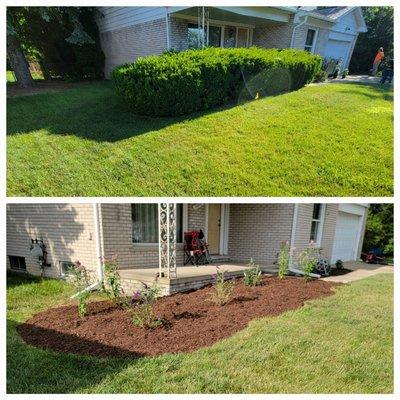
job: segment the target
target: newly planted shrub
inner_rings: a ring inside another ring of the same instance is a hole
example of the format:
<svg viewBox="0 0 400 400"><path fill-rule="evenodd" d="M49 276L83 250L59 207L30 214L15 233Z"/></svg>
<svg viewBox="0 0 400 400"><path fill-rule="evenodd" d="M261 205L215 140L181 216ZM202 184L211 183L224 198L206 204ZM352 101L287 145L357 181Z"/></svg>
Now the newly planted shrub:
<svg viewBox="0 0 400 400"><path fill-rule="evenodd" d="M344 269L344 265L342 260L338 259L335 263L335 265L338 270L342 270Z"/></svg>
<svg viewBox="0 0 400 400"><path fill-rule="evenodd" d="M211 296L211 300L217 305L222 306L228 303L232 296L235 285L235 280L227 280L225 277L225 271L217 267L217 271L215 277L215 289Z"/></svg>
<svg viewBox="0 0 400 400"><path fill-rule="evenodd" d="M91 279L89 271L85 267L85 266L78 261L68 270L71 272L71 280L74 285L78 291L77 300L78 298L78 313L81 318L87 315L87 303L90 296L90 291L85 289L91 284Z"/></svg>
<svg viewBox="0 0 400 400"><path fill-rule="evenodd" d="M281 246L278 257L278 275L280 279L282 279L287 275L289 267L290 259L290 248L289 243L285 242Z"/></svg>
<svg viewBox="0 0 400 400"><path fill-rule="evenodd" d="M120 307L124 304L124 293L123 289L121 285L121 281L119 273L119 266L116 258L112 258L109 260L105 260L104 265L104 275L103 290L114 304Z"/></svg>
<svg viewBox="0 0 400 400"><path fill-rule="evenodd" d="M131 315L133 324L146 329L160 327L164 322L161 317L156 317L154 311L155 304L160 291L156 285L150 286L142 282L143 289L135 291L130 302L127 304L127 308Z"/></svg>
<svg viewBox="0 0 400 400"><path fill-rule="evenodd" d="M252 269L250 269L244 272L244 279L243 281L246 286L256 286L260 285L262 281L261 276L262 272L259 265L256 265L253 261L253 259L246 265Z"/></svg>
<svg viewBox="0 0 400 400"><path fill-rule="evenodd" d="M305 249L299 254L298 261L300 267L303 271L305 280L309 280L311 278L310 275L313 271L315 267L317 262L318 262L320 249L312 246L311 244L310 246Z"/></svg>
<svg viewBox="0 0 400 400"><path fill-rule="evenodd" d="M139 115L166 116L182 115L213 108L217 106L244 99L252 99L298 89L312 81L316 73L321 69L322 57L301 50L289 49L284 50L253 48L210 48L199 50L190 50L178 53L168 52L158 56L151 56L138 59L135 63L122 65L116 68L112 75L117 93L132 110Z"/></svg>

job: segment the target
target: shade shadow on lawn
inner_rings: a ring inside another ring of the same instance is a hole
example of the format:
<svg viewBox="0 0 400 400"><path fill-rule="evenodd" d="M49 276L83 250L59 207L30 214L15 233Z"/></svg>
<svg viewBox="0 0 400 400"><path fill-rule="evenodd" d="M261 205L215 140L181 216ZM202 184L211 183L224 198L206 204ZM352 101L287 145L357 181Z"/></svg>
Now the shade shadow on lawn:
<svg viewBox="0 0 400 400"><path fill-rule="evenodd" d="M225 110L250 101L243 98L212 109L174 117L150 117L135 115L123 101L116 95L113 84L108 81L95 84L65 90L52 93L47 93L30 96L8 99L7 120L7 135L26 133L43 129L52 134L63 135L71 135L100 142L115 142L159 130L179 122L189 122L206 115ZM282 95L287 92L267 96L270 98Z"/></svg>
<svg viewBox="0 0 400 400"><path fill-rule="evenodd" d="M176 117L147 117L135 115L115 93L112 82L103 82L84 87L84 92L79 88L67 89L61 92L49 93L8 99L7 120L7 135L14 135L44 129L51 133L59 135L71 135L100 142L115 142L159 130L179 122L188 122L202 116L236 106L232 103L214 109Z"/></svg>
<svg viewBox="0 0 400 400"><path fill-rule="evenodd" d="M24 344L17 332L18 323L8 318L7 323L8 338L7 361L8 366L7 371L7 393L13 393L15 388L21 389L25 387L24 393L32 393L32 388L35 388L34 393L54 393L55 390L60 393L66 393L81 392L99 383L108 376L116 374L136 361L132 358L104 359L93 357L59 353L47 350L43 350ZM22 375L26 378L28 382L21 382ZM27 371L21 372L15 375L13 371Z"/></svg>

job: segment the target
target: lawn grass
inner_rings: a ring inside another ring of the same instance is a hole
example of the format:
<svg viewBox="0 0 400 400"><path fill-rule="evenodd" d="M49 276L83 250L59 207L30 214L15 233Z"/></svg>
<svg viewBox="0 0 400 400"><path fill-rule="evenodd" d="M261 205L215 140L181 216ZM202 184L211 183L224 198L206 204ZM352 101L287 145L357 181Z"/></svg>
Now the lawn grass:
<svg viewBox="0 0 400 400"><path fill-rule="evenodd" d="M137 360L105 359L63 354L38 349L24 344L15 330L16 325L40 310L63 303L73 291L65 282L52 280L34 281L10 278L7 293L8 322L7 327L7 388L9 393L166 393L305 393L393 393L393 274L381 274L338 288L334 296L309 302L300 309L271 318L264 318L252 321L248 328L210 347L188 354L165 355L154 358L144 358Z"/></svg>
<svg viewBox="0 0 400 400"><path fill-rule="evenodd" d="M393 192L393 89L361 84L333 84L311 85L295 92L251 102L238 106L180 118L143 118L135 116L120 103L115 95L111 82L102 82L60 92L8 99L7 120L7 196L391 196Z"/></svg>

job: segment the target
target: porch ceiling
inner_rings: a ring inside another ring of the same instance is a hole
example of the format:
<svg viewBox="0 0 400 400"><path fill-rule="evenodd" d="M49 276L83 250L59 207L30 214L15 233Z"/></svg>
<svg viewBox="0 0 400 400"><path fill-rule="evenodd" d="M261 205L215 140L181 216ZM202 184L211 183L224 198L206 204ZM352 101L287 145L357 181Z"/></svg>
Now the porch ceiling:
<svg viewBox="0 0 400 400"><path fill-rule="evenodd" d="M208 7L210 20L252 25L256 26L259 25L264 25L267 23L287 23L289 20L292 13L290 9L286 10L286 9L270 7ZM198 14L198 7L189 7L191 8L182 9L177 12L172 14L197 18Z"/></svg>

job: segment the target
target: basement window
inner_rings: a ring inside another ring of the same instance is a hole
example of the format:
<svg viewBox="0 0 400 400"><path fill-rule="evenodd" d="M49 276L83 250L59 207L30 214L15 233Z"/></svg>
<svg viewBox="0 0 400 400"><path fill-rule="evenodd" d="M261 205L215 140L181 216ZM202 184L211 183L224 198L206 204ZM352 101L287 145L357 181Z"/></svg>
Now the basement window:
<svg viewBox="0 0 400 400"><path fill-rule="evenodd" d="M26 271L26 264L25 257L15 256L8 255L9 259L10 267L12 269L18 270L22 270Z"/></svg>
<svg viewBox="0 0 400 400"><path fill-rule="evenodd" d="M155 204L132 204L132 237L133 243L142 244L158 244L158 204L154 203ZM177 229L176 227L177 243L183 243L183 204L177 204L176 209Z"/></svg>
<svg viewBox="0 0 400 400"><path fill-rule="evenodd" d="M69 261L61 261L59 262L60 270L60 275L63 276L69 276L71 273L71 269L74 268L74 263Z"/></svg>

